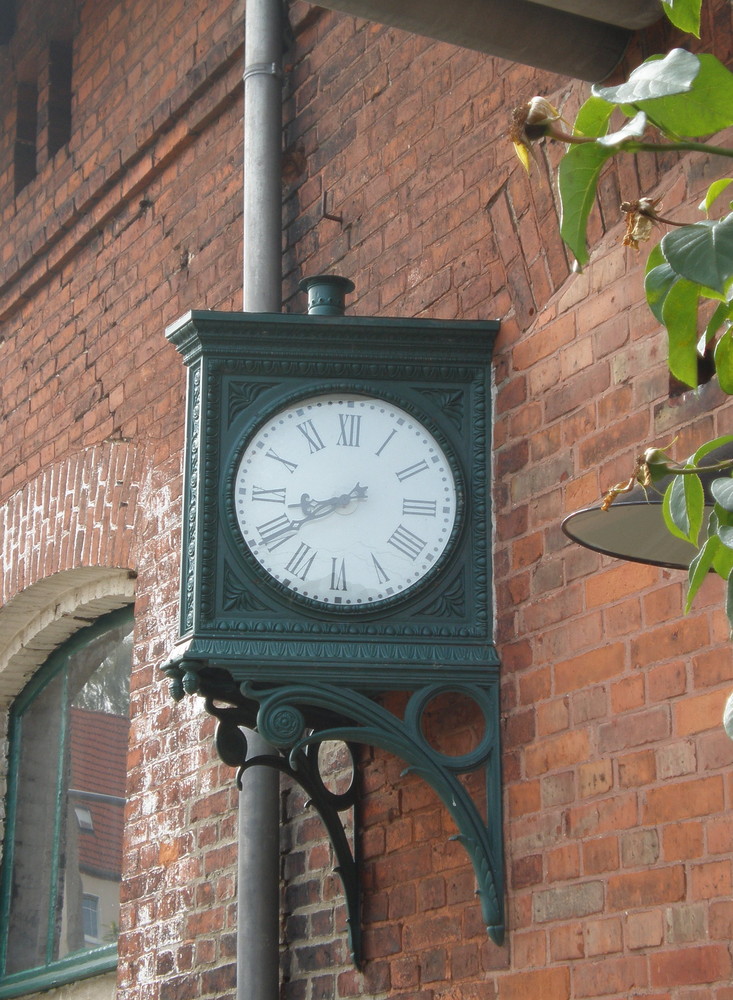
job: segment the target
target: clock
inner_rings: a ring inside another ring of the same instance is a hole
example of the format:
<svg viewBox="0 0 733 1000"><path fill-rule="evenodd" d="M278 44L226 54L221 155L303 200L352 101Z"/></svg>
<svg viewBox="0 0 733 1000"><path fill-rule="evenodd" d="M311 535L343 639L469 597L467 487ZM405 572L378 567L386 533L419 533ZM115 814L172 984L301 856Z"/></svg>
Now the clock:
<svg viewBox="0 0 733 1000"><path fill-rule="evenodd" d="M188 366L179 633L170 669L203 678L226 673L236 683L344 682L362 691L413 689L426 681L482 682L499 661L494 647L491 569L491 352L498 324L486 321L453 322L310 315L203 313L189 313L167 332Z"/></svg>
<svg viewBox="0 0 733 1000"><path fill-rule="evenodd" d="M429 783L450 811L474 865L485 923L498 942L503 932L498 656L493 643L491 540L491 358L498 322L347 317L334 314L242 314L195 311L166 331L188 368L182 521L179 637L164 667L175 699L197 693L218 721L217 750L227 766L274 766L302 785L330 833L345 886L353 949L359 951L358 869L338 813L355 802L355 792L332 796L318 768L318 746L325 740L365 743L390 751ZM482 737L462 754L446 756L433 746L423 725L427 707L449 692L469 698L483 718ZM473 802L464 774L483 769L482 795L491 824ZM254 727L276 752L252 757L241 727ZM380 697L390 690L406 693L396 715Z"/></svg>
<svg viewBox="0 0 733 1000"><path fill-rule="evenodd" d="M234 500L237 524L249 553L277 588L326 608L341 611L381 606L425 584L438 569L457 532L458 505L455 464L422 419L379 396L333 393L306 397L273 411L248 439L234 476Z"/></svg>

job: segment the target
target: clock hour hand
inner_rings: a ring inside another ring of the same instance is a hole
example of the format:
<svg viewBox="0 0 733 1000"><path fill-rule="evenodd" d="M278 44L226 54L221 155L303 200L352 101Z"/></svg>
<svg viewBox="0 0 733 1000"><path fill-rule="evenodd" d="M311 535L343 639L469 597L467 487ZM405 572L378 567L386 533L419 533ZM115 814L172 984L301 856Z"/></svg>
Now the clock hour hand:
<svg viewBox="0 0 733 1000"><path fill-rule="evenodd" d="M299 520L290 522L294 527L299 528L303 523L325 516L338 508L345 507L353 500L366 499L368 487L358 484L347 494L343 494L324 500L315 500L306 493L301 494L300 503L288 505L291 507L299 507L305 516Z"/></svg>

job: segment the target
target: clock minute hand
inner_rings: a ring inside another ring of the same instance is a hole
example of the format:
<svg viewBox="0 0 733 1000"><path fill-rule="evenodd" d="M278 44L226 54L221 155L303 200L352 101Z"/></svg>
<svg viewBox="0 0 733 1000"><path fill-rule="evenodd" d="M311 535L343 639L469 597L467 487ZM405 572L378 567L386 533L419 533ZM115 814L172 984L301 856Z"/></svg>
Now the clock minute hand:
<svg viewBox="0 0 733 1000"><path fill-rule="evenodd" d="M305 493L301 495L300 503L288 505L292 507L300 507L305 516L299 520L290 522L297 529L308 521L320 518L327 515L337 509L348 505L352 499L366 499L368 488L357 483L348 494L343 494L324 500L316 500L311 498L309 494Z"/></svg>

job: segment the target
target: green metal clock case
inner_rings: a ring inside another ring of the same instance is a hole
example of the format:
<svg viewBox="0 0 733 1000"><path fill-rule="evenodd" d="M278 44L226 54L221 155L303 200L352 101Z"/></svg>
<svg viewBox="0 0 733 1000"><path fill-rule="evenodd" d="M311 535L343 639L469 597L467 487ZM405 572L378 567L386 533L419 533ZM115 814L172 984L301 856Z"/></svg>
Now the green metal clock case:
<svg viewBox="0 0 733 1000"><path fill-rule="evenodd" d="M323 683L343 683L362 691L413 688L425 683L486 681L486 668L499 665L492 634L490 473L491 467L491 356L499 323L215 312L189 312L165 332L188 366L180 632L172 662L185 661L189 669L225 668L235 681L295 682L308 677ZM232 483L246 440L268 415L299 398L342 391L385 398L415 416L434 434L451 461L459 493L457 525L445 555L420 587L370 608L330 608L291 594L270 578L252 557L237 528Z"/></svg>

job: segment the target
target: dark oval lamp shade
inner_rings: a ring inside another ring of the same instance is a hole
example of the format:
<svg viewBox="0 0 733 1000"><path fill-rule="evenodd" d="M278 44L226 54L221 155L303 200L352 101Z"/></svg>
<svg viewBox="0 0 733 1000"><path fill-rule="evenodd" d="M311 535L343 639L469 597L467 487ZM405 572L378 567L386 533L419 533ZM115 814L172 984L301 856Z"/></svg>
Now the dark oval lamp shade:
<svg viewBox="0 0 733 1000"><path fill-rule="evenodd" d="M600 504L577 511L564 519L562 529L567 536L578 543L601 553L631 561L671 568L687 569L698 549L690 544L672 535L666 527L662 512L663 495L673 476L668 476L658 481L645 492L639 483L628 493L619 495L607 511L602 510ZM731 474L727 471L711 471L700 473L705 499L705 517L699 538L704 539L708 520L714 504L709 485L714 479ZM710 452L702 461L703 467L733 458L733 444L727 444Z"/></svg>

